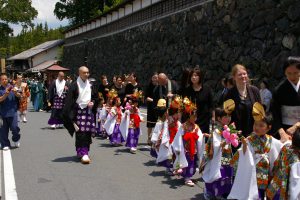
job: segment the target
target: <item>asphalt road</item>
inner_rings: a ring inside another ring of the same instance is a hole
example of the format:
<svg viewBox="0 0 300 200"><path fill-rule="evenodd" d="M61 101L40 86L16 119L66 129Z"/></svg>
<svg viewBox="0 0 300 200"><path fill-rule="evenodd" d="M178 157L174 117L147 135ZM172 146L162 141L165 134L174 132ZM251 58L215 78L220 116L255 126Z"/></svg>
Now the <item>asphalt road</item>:
<svg viewBox="0 0 300 200"><path fill-rule="evenodd" d="M47 123L50 113L40 112L28 112L28 124L20 123L21 133L21 147L17 149L12 149L11 154L13 166L13 172L16 187L11 190L17 193L17 199L22 200L103 200L162 200L203 199L203 183L198 181L196 186L192 188L185 186L183 180L179 177L170 177L165 175L163 167L156 166L154 159L149 155L149 150L146 146L146 131L145 124L142 125L143 134L140 139L137 154L133 155L124 147L111 147L108 140L103 140L94 138L91 147L90 155L92 162L90 165L84 165L80 163L75 154L74 139L67 133L66 129L60 129L52 130L48 128ZM5 199L6 192L12 179L11 176L5 180L4 175L13 175L2 163L1 172L1 183L2 199ZM6 162L5 154L1 161ZM193 178L200 179L197 173Z"/></svg>

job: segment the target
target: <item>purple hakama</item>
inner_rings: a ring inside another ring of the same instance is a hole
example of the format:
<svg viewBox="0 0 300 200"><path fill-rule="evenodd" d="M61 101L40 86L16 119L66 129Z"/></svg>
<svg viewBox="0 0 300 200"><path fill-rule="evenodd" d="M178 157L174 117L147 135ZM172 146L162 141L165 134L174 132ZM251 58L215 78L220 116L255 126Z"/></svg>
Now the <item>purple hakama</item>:
<svg viewBox="0 0 300 200"><path fill-rule="evenodd" d="M150 151L150 155L155 158L157 158L157 156L158 156L156 151L155 148L151 147Z"/></svg>
<svg viewBox="0 0 300 200"><path fill-rule="evenodd" d="M83 109L78 108L77 106L76 113L77 113L76 118L76 122L75 122L79 129L76 133L76 140L75 144L77 153L77 155L81 157L84 155L88 155L88 154L91 142L92 144L91 136L96 130L95 128L94 115L91 110L87 107Z"/></svg>
<svg viewBox="0 0 300 200"><path fill-rule="evenodd" d="M77 108L76 123L76 124L79 128L79 132L95 133L96 130L95 129L94 114L93 114L91 109L87 109L89 108L87 107L83 109Z"/></svg>
<svg viewBox="0 0 300 200"><path fill-rule="evenodd" d="M113 132L109 137L111 144L118 145L124 143L122 142L126 142L125 141L122 135L119 126L120 128L120 124L115 124L115 126Z"/></svg>
<svg viewBox="0 0 300 200"><path fill-rule="evenodd" d="M140 128L129 128L128 130L128 134L126 142L126 146L125 144L126 147L135 148L137 147L139 138L140 130Z"/></svg>
<svg viewBox="0 0 300 200"><path fill-rule="evenodd" d="M66 96L65 94L62 94L60 98L57 94L56 94L53 101L52 109L50 119L48 120L48 124L51 125L61 125L63 124L63 120L61 118L62 110L64 105L64 101Z"/></svg>
<svg viewBox="0 0 300 200"><path fill-rule="evenodd" d="M165 167L167 171L172 171L173 169L173 165L172 160L168 159L163 161L158 163L159 166L161 166Z"/></svg>
<svg viewBox="0 0 300 200"><path fill-rule="evenodd" d="M205 183L206 192L209 196L214 197L221 197L226 198L230 192L232 187L233 181L233 168L229 165L221 165L221 169L220 170L221 174L221 178L211 183Z"/></svg>
<svg viewBox="0 0 300 200"><path fill-rule="evenodd" d="M188 152L184 155L186 155L187 163L188 161L188 166L185 168L183 168L183 172L182 175L185 179L189 179L195 174L196 170L197 166L196 168L197 154L194 155L194 159L193 160L190 158L190 154Z"/></svg>
<svg viewBox="0 0 300 200"><path fill-rule="evenodd" d="M88 147L78 147L76 148L77 156L80 157L81 157L85 155L88 155L89 149Z"/></svg>
<svg viewBox="0 0 300 200"><path fill-rule="evenodd" d="M103 137L107 137L107 134L104 128L103 127L104 122L102 122L102 119L100 122L96 122L97 124L96 132L96 136Z"/></svg>

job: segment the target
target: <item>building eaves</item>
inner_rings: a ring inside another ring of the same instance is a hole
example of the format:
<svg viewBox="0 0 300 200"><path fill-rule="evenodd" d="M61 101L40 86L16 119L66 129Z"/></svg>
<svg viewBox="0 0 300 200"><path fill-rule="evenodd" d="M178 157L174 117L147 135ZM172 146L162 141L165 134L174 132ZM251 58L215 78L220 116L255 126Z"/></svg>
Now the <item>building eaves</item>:
<svg viewBox="0 0 300 200"><path fill-rule="evenodd" d="M30 49L24 51L16 55L9 58L7 59L10 60L22 60L27 59L36 55L42 52L57 46L62 45L64 41L61 39L57 40L54 40L45 42Z"/></svg>

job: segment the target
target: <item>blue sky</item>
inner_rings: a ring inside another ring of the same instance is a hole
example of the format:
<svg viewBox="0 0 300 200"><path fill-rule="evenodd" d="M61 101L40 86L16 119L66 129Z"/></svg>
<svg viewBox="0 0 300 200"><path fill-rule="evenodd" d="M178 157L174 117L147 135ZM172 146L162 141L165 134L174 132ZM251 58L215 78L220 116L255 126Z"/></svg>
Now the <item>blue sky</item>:
<svg viewBox="0 0 300 200"><path fill-rule="evenodd" d="M38 15L33 22L34 24L47 22L49 28L56 28L60 26L60 25L64 26L68 24L68 21L66 20L61 21L57 19L53 12L56 2L60 1L58 0L32 0L32 6L38 11ZM14 35L16 35L21 32L22 27L19 25L9 25L13 28L14 32Z"/></svg>

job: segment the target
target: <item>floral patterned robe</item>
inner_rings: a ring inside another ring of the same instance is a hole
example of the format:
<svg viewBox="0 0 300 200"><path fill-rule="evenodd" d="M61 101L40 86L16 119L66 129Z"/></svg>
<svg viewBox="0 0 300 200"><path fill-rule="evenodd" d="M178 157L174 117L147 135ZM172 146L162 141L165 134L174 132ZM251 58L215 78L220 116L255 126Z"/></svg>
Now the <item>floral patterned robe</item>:
<svg viewBox="0 0 300 200"><path fill-rule="evenodd" d="M293 149L291 144L286 144L282 149L277 159L274 164L273 171L272 175L273 174L274 176L271 181L267 189L267 196L268 198L273 199L277 192L280 191L280 195L279 199L284 199L284 200L288 199L289 193L288 189L289 177L292 164L297 163L295 162L300 162L300 150Z"/></svg>

